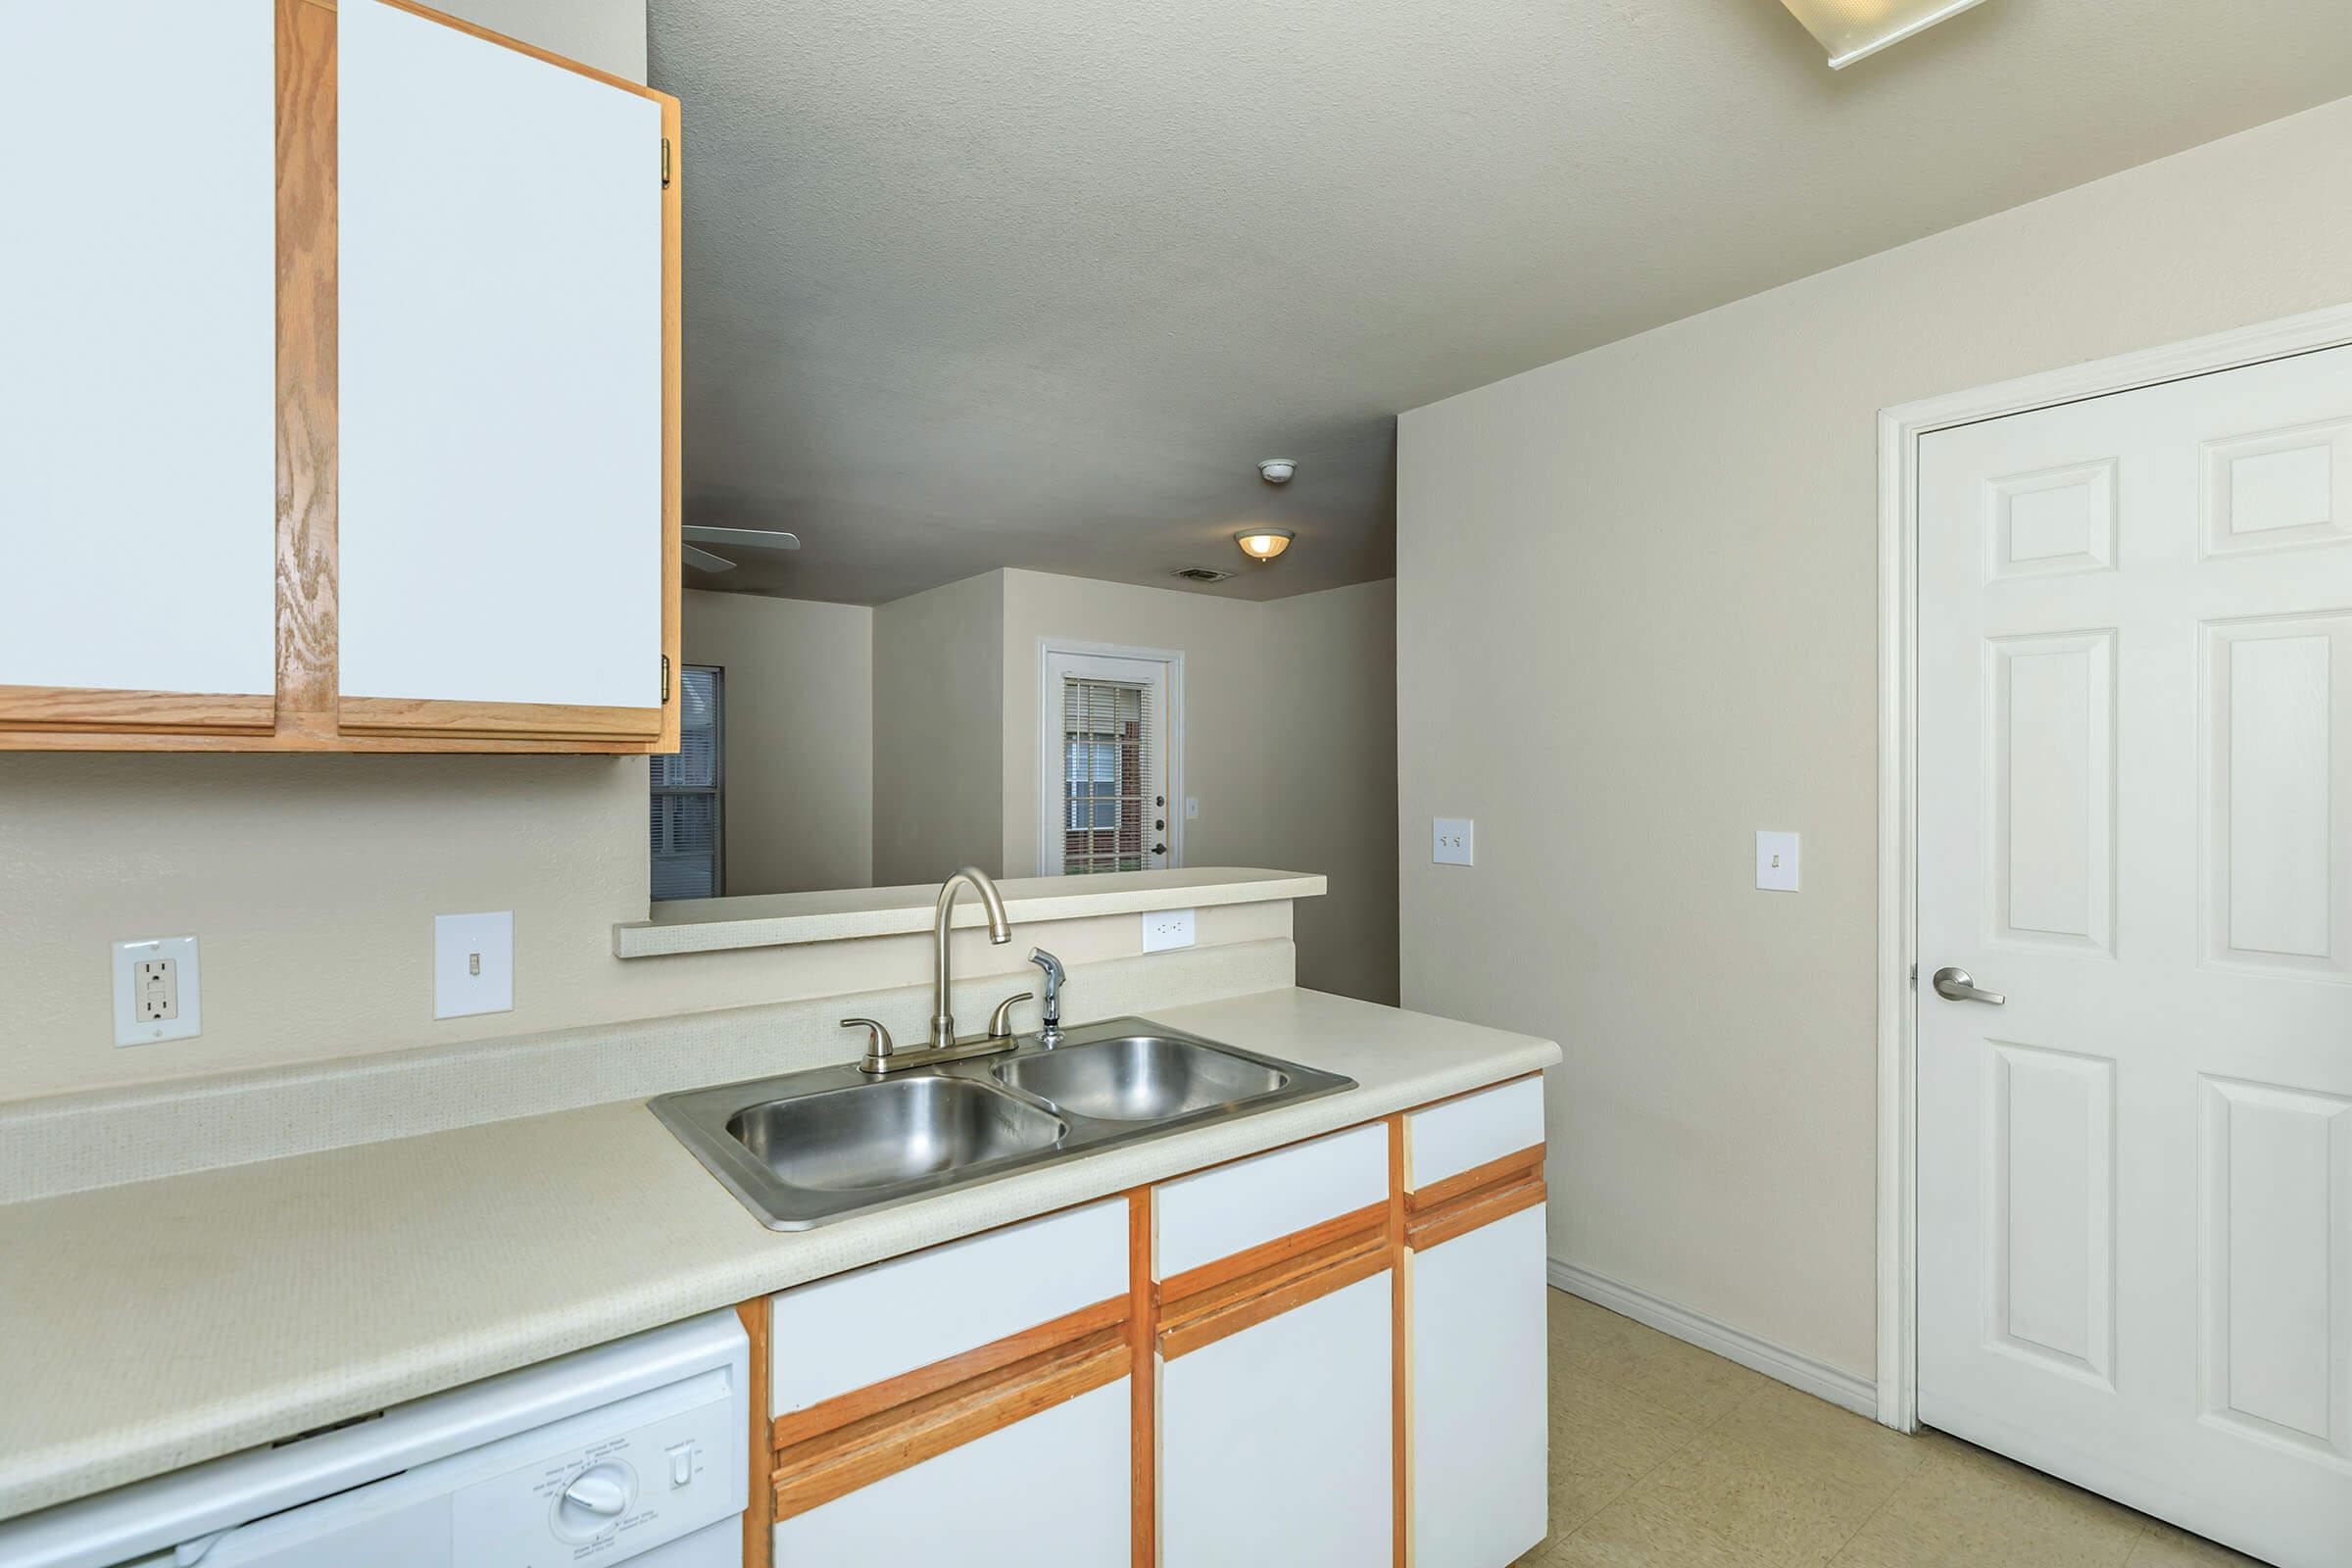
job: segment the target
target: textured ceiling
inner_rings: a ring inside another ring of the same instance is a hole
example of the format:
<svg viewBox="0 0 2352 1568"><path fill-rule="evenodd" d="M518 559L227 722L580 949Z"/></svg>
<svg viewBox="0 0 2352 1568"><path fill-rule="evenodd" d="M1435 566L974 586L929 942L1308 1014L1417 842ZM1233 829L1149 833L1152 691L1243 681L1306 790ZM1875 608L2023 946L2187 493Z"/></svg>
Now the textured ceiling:
<svg viewBox="0 0 2352 1568"><path fill-rule="evenodd" d="M2169 0L1995 0L1839 74L1775 0L1196 0L1169 6L1036 0L651 0L651 76L687 106L687 516L700 523L795 529L806 545L696 585L874 604L1002 564L1165 585L1170 569L1198 564L1247 571L1210 592L1262 599L1382 576L1392 570L1395 413L2327 100L2352 85L2352 7L2339 0L2199 6ZM1269 568L1244 563L1230 535L1250 521L1295 527L1299 545ZM1264 487L1253 465L1269 455L1301 461L1289 489Z"/></svg>

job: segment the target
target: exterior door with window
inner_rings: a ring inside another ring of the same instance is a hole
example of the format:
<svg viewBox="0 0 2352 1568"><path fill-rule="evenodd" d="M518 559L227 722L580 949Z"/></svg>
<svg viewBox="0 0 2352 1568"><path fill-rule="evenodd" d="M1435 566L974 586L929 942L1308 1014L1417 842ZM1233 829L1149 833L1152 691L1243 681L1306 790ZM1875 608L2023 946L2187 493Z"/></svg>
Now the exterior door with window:
<svg viewBox="0 0 2352 1568"><path fill-rule="evenodd" d="M1919 1409L1922 1420L2287 1566L2352 1561L2352 349L2336 349L1935 432L1920 442L1918 1168Z"/></svg>
<svg viewBox="0 0 2352 1568"><path fill-rule="evenodd" d="M1044 754L1041 758L1040 875L1068 875L1159 869L1180 863L1170 784L1172 679L1168 661L1049 650L1044 657Z"/></svg>

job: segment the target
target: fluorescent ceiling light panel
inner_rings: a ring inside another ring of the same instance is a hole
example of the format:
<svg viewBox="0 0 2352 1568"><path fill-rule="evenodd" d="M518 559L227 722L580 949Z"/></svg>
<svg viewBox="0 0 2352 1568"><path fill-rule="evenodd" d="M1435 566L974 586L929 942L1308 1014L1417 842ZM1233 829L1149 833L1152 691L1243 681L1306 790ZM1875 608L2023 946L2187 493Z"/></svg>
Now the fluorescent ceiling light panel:
<svg viewBox="0 0 2352 1568"><path fill-rule="evenodd" d="M1828 51L1830 68L1840 69L1974 6L1983 0L1782 0L1787 8Z"/></svg>

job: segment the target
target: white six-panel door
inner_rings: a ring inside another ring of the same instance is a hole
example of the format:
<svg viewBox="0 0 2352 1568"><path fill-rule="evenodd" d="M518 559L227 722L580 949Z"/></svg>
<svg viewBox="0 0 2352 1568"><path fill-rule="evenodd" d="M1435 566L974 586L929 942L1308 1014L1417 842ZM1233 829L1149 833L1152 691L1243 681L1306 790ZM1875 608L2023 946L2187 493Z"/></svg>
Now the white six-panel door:
<svg viewBox="0 0 2352 1568"><path fill-rule="evenodd" d="M1920 444L1919 1038L1919 1384L1921 1419L2286 1565L2352 1561L2352 350L2335 350L1929 434ZM1932 976L1949 965L2006 1002L1942 1000Z"/></svg>

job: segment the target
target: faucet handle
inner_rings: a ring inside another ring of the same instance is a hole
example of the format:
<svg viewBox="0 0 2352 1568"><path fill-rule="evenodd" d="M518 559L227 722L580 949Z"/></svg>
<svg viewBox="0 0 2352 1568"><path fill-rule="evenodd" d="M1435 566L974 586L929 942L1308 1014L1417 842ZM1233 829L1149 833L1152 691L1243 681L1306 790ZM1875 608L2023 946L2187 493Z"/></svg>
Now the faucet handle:
<svg viewBox="0 0 2352 1568"><path fill-rule="evenodd" d="M852 1017L839 1020L842 1028L863 1027L869 1032L865 1059L869 1063L888 1057L893 1053L893 1040L887 1027L877 1020L861 1017Z"/></svg>
<svg viewBox="0 0 2352 1568"><path fill-rule="evenodd" d="M988 1032L990 1039L1006 1039L1011 1035L1010 1019L1011 1009L1016 1005L1033 998L1034 993L1025 991L1001 1002L993 1012Z"/></svg>

